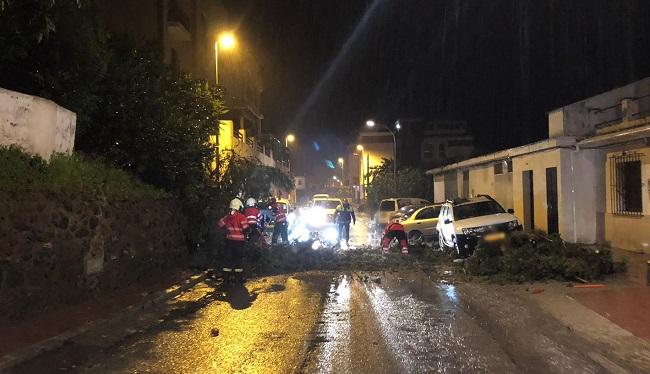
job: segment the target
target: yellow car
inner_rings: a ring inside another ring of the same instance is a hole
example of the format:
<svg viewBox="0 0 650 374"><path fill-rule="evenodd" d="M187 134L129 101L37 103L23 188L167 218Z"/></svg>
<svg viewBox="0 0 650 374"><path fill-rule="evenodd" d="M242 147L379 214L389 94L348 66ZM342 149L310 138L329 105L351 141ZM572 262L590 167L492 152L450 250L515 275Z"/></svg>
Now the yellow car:
<svg viewBox="0 0 650 374"><path fill-rule="evenodd" d="M421 244L425 240L435 240L438 235L436 227L438 222L438 218L442 204L435 204L423 207L417 210L406 219L401 222L404 227L406 233L410 244L413 245Z"/></svg>

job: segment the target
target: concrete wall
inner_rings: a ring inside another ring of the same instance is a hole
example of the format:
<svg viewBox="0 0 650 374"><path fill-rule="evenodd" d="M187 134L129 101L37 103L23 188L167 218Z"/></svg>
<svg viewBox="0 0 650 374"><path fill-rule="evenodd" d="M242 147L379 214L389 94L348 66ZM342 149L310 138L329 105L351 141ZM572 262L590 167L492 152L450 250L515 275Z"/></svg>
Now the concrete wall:
<svg viewBox="0 0 650 374"><path fill-rule="evenodd" d="M610 172L610 161L609 157L620 154L620 152L607 154L605 179L604 183L606 190L605 239L610 242L612 246L629 250L640 252L650 253L650 147L646 147L635 150L643 155L640 157L641 163L642 199L643 209L643 215L639 216L629 216L613 214L611 203L611 190L612 176Z"/></svg>
<svg viewBox="0 0 650 374"><path fill-rule="evenodd" d="M513 172L498 175L494 175L494 192L491 196L495 199L502 205L504 209L514 209L513 188Z"/></svg>
<svg viewBox="0 0 650 374"><path fill-rule="evenodd" d="M495 196L495 185L494 172L492 164L486 164L481 166L470 169L469 174L469 190L470 196L475 196L479 194L486 194L491 196Z"/></svg>
<svg viewBox="0 0 650 374"><path fill-rule="evenodd" d="M621 115L621 110L620 105L622 100L628 98L639 98L650 94L650 78L646 78L641 80L563 107L549 112L549 138L560 136L575 136L580 138L595 134L597 124L620 119ZM633 103L635 105L648 106L648 101L646 100L641 103ZM637 107L633 112L635 112L642 108Z"/></svg>
<svg viewBox="0 0 650 374"><path fill-rule="evenodd" d="M555 149L553 150L520 156L512 159L513 163L513 204L516 216L523 224L524 210L523 181L523 172L527 170L533 170L533 185L534 217L535 229L539 229L544 231L548 230L547 219L546 169L552 167L557 167L558 179L558 201L559 229L560 233L563 237L567 237L568 223L572 223L572 218L567 222L567 213L572 212L572 209L567 210L564 204L565 197L562 192L562 186L566 178L562 171L562 150ZM573 237L572 229L569 236ZM525 227L525 229L534 229L531 227Z"/></svg>
<svg viewBox="0 0 650 374"><path fill-rule="evenodd" d="M0 269L0 314L13 317L21 317L52 305L76 302L135 282L146 277L159 277L184 264L189 252L187 239L190 235L188 220L180 203L171 200L130 199L60 191L56 192L0 192Z"/></svg>
<svg viewBox="0 0 650 374"><path fill-rule="evenodd" d="M76 114L64 108L49 100L12 91L0 89L0 145L4 146L17 145L29 153L37 154L48 161L53 153L63 153L70 154L74 147L76 127Z"/></svg>
<svg viewBox="0 0 650 374"><path fill-rule="evenodd" d="M573 218L575 213L573 237L565 237L565 240L590 244L605 241L605 224L604 220L605 210L606 189L605 176L605 156L603 151L592 149L584 149L579 151L564 150L563 157L569 157L569 169L564 172L570 185L564 187L565 204L570 204L571 213L569 217Z"/></svg>

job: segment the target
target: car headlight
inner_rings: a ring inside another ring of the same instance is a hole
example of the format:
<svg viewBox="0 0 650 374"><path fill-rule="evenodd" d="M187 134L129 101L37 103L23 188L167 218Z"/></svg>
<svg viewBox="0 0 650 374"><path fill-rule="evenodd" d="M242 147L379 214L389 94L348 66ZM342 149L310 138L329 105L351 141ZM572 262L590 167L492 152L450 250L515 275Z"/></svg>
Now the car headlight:
<svg viewBox="0 0 650 374"><path fill-rule="evenodd" d="M518 230L520 227L519 222L517 220L509 221L507 226L509 231L511 231Z"/></svg>
<svg viewBox="0 0 650 374"><path fill-rule="evenodd" d="M315 207L305 212L305 218L306 222L312 225L320 226L325 225L327 221L327 217L326 212L321 207Z"/></svg>

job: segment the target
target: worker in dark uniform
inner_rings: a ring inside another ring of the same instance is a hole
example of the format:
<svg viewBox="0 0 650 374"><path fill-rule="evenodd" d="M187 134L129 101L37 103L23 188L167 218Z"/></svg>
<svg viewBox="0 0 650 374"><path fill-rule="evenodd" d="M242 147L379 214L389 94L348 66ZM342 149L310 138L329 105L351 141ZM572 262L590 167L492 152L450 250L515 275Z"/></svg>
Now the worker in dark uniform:
<svg viewBox="0 0 650 374"><path fill-rule="evenodd" d="M353 209L349 203L347 199L343 199L343 202L336 208L335 215L335 221L338 225L338 242L340 243L343 238L343 231L345 231L345 237L346 245L349 245L349 237L350 223L356 224L356 217Z"/></svg>

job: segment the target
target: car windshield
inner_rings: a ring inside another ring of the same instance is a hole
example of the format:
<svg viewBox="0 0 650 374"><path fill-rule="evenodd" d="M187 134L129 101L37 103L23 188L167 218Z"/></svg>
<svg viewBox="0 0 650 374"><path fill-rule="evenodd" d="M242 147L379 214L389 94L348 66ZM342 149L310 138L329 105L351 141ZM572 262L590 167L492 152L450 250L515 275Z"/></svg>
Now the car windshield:
<svg viewBox="0 0 650 374"><path fill-rule="evenodd" d="M490 215L493 214L504 213L503 209L497 202L493 201L481 201L483 202L469 203L455 206L453 211L455 220L461 220L474 217Z"/></svg>
<svg viewBox="0 0 650 374"><path fill-rule="evenodd" d="M326 209L336 209L337 207L340 203L338 200L318 200L314 201L314 207L320 207Z"/></svg>
<svg viewBox="0 0 650 374"><path fill-rule="evenodd" d="M380 211L388 211L386 212L394 211L395 209L395 201L391 200L385 200L387 201L382 201L379 208Z"/></svg>

